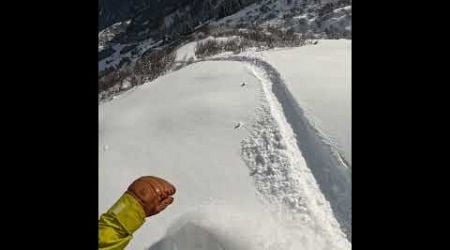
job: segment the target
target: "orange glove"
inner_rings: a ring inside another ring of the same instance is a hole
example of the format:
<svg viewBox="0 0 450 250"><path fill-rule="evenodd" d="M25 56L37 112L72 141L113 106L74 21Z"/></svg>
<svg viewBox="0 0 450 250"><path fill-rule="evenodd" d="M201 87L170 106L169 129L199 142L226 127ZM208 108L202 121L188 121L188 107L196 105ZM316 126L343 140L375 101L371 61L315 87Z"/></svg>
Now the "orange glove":
<svg viewBox="0 0 450 250"><path fill-rule="evenodd" d="M157 177L150 176L146 176L138 179L133 182L128 188L126 192L132 196L141 204L144 209L145 213L147 217L157 214L163 210L174 201L172 195L174 195L176 191L175 187L167 181Z"/></svg>

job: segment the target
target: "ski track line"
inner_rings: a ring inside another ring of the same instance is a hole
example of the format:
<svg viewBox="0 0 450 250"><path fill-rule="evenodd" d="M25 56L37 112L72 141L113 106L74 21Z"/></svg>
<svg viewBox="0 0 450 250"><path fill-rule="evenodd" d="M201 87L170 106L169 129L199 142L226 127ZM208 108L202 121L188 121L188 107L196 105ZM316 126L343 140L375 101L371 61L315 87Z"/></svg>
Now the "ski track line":
<svg viewBox="0 0 450 250"><path fill-rule="evenodd" d="M251 137L242 142L242 155L244 160L250 168L251 174L255 179L258 189L270 202L276 200L281 204L297 214L308 212L319 221L325 219L332 226L334 218L329 218L320 212L314 215L316 209L308 210L302 199L306 197L314 197L311 193L317 185L331 207L332 213L350 242L352 237L351 219L351 194L352 190L351 181L351 169L341 157L338 150L318 128L314 126L289 90L281 75L272 65L260 58L244 56L228 56L205 59L197 61L236 61L249 64L252 72L262 83L264 94L266 96L269 109L263 107L258 110L259 118L254 127ZM303 179L307 181L306 187L301 187ZM306 167L298 159L306 159ZM313 174L313 179L305 178L310 176L309 172ZM278 128L273 127L274 123L278 124ZM318 199L316 203L320 204L323 202ZM284 138L286 144L282 143Z"/></svg>

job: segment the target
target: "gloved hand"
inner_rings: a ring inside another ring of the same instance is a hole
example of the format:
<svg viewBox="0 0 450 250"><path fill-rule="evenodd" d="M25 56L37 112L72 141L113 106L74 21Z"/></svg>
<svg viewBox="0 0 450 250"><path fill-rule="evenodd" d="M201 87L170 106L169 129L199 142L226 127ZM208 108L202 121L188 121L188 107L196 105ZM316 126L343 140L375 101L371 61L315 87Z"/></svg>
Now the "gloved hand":
<svg viewBox="0 0 450 250"><path fill-rule="evenodd" d="M146 176L138 179L133 182L128 188L127 193L131 195L141 204L144 209L145 213L147 217L157 214L163 210L174 201L172 195L174 195L176 191L175 187L167 181L157 177L150 176Z"/></svg>

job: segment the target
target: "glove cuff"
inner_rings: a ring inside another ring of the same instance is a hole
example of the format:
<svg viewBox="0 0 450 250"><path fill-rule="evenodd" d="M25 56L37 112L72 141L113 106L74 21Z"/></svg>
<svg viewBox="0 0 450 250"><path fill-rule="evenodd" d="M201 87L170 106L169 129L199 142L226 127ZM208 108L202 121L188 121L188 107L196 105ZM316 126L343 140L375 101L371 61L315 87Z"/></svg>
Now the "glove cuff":
<svg viewBox="0 0 450 250"><path fill-rule="evenodd" d="M116 217L118 221L129 234L133 234L136 230L144 224L145 220L145 212L142 206L131 194L125 193L121 197L107 212L112 214Z"/></svg>

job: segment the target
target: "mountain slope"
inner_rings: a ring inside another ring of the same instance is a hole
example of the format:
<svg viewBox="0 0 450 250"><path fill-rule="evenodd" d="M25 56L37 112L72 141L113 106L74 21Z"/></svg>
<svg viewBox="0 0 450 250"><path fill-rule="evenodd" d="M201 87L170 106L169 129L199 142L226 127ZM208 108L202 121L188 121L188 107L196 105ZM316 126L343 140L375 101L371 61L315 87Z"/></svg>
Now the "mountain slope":
<svg viewBox="0 0 450 250"><path fill-rule="evenodd" d="M282 29L288 29L311 36L318 38L351 38L351 0L261 0L247 7L232 15L226 17L215 22L215 25L241 28L239 27L260 26L269 26Z"/></svg>
<svg viewBox="0 0 450 250"><path fill-rule="evenodd" d="M308 131L308 134L300 133L292 125L283 101L276 88L284 86L271 65L263 61L255 64L252 58L242 54L240 59L222 56L220 61L207 61L195 63L128 91L111 101L100 104L99 193L99 212L104 211L119 197L130 181L141 175L159 175L173 182L178 188L174 204L162 214L151 218L137 234L131 244L130 249L270 249L350 249L351 245L340 228L333 206L333 201L323 194L323 188L309 165L306 152L301 150L297 142L310 144L306 136L313 136L314 130Z"/></svg>
<svg viewBox="0 0 450 250"><path fill-rule="evenodd" d="M342 154L351 165L351 48L351 40L320 40L316 46L306 46L296 49L282 49L270 51L263 51L258 54L265 60L269 62L278 69L280 73L285 79L292 94L299 100L300 104L311 117L311 119L316 121L314 126L319 127L326 134L330 135L334 145L339 147ZM298 65L298 67L293 67L290 65Z"/></svg>
<svg viewBox="0 0 450 250"><path fill-rule="evenodd" d="M172 35L176 33L185 33L193 30L193 28L203 22L213 19L221 18L236 12L252 3L256 2L256 0L169 0L162 1L154 0L134 0L130 1L102 0L100 3L100 31L116 22L121 22L131 18L131 24L126 39L144 39L150 37L156 39L158 35L162 39L161 32L165 35Z"/></svg>
<svg viewBox="0 0 450 250"><path fill-rule="evenodd" d="M129 19L130 23L125 32L116 37L115 43L135 43L150 38L156 41L162 39L172 40L179 39L184 35L193 32L201 25L209 22L212 26L229 27L250 27L264 25L268 25L279 28L291 29L297 32L305 33L322 38L351 38L351 0L206 0L189 0L149 1L139 0L120 2L121 4L114 3L117 0L103 0L100 4L100 19L111 20L118 22L123 22ZM115 23L112 21L100 21L100 31Z"/></svg>

